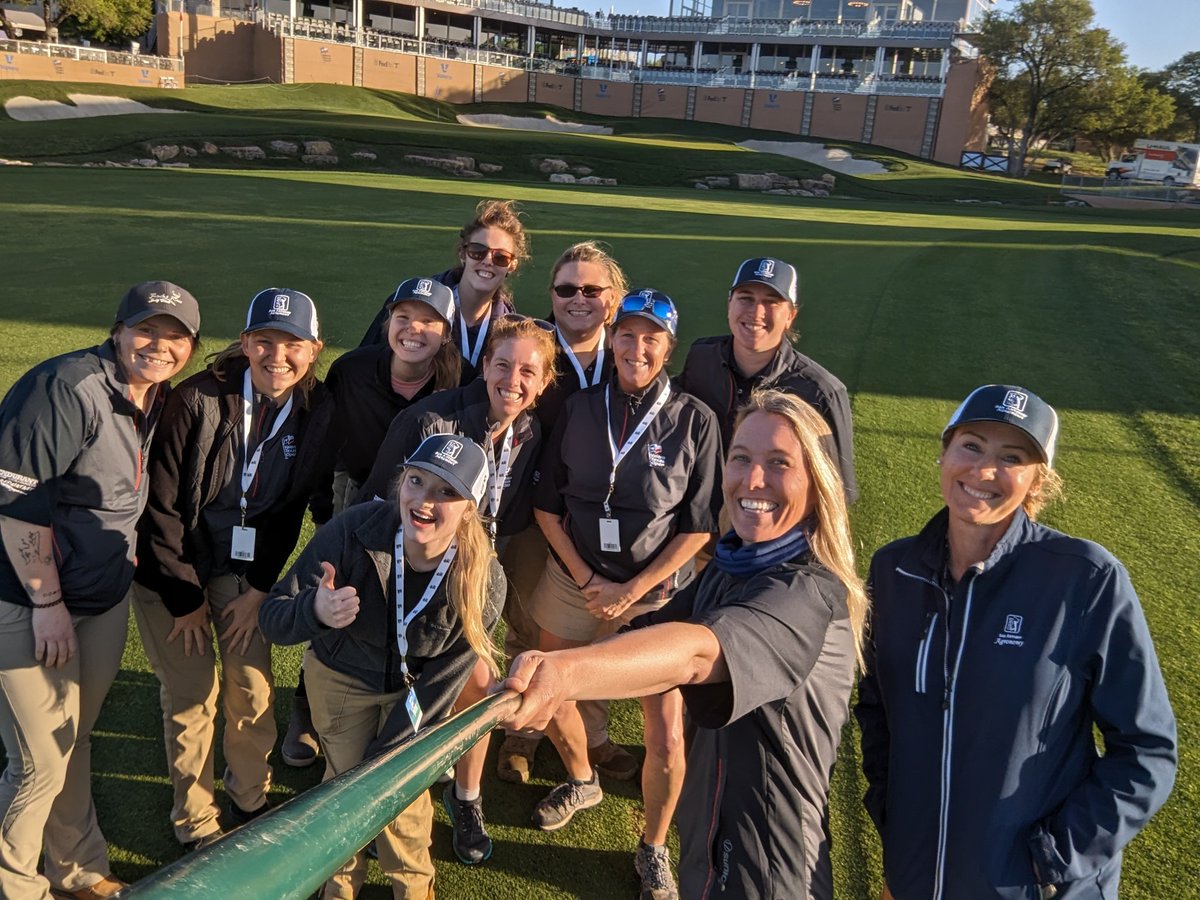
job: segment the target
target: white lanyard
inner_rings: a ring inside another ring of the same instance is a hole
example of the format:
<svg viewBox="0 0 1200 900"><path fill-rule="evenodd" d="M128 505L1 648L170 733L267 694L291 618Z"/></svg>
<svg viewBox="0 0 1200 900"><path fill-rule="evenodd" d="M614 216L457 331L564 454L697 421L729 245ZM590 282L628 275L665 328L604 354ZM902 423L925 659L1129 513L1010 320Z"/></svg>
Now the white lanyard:
<svg viewBox="0 0 1200 900"><path fill-rule="evenodd" d="M468 325L459 305L459 318L461 351L463 356L472 366L476 366L484 345L491 321L491 309L485 316L481 324L474 348L470 349L469 340Z"/></svg>
<svg viewBox="0 0 1200 900"><path fill-rule="evenodd" d="M484 446L488 467L489 476L488 487L488 511L490 516L494 518L498 515L500 500L510 468L510 460L513 442L514 425L510 425L504 435L499 462L496 462L492 437L490 433L485 440Z"/></svg>
<svg viewBox="0 0 1200 900"><path fill-rule="evenodd" d="M412 687L406 658L408 648L407 629L413 620L422 612L432 599L444 578L457 553L457 538L453 539L434 572L421 598L407 614L404 613L404 571L403 524L396 532L395 545L396 632L397 645L401 660L401 672L406 685Z"/></svg>
<svg viewBox="0 0 1200 900"><path fill-rule="evenodd" d="M285 405L279 410L270 434L260 442L252 455L249 447L254 401L254 393L249 369L244 373L243 390L243 465L241 477L241 488L240 507L243 526L248 505L246 495L253 481L260 463L263 449L266 443L273 439L289 416L292 406L294 394L290 395Z"/></svg>
<svg viewBox="0 0 1200 900"><path fill-rule="evenodd" d="M619 451L612 433L610 401L611 387L605 390L606 430L612 461L607 494L603 502L606 517L611 518L611 510L608 502L614 491L617 468L649 426L651 422L665 404L670 394L670 383L664 385L656 399Z"/></svg>
<svg viewBox="0 0 1200 900"><path fill-rule="evenodd" d="M600 382L602 374L605 342L605 333L602 327L596 350L595 368L589 385L585 369L579 361L560 330L556 328L556 333L560 344L576 372L579 379L581 390L596 385Z"/></svg>

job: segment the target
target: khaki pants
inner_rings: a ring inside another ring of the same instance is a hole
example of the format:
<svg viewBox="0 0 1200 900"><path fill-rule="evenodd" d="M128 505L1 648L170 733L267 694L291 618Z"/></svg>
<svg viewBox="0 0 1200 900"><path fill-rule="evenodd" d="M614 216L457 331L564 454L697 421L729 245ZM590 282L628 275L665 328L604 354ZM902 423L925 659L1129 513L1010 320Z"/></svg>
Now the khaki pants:
<svg viewBox="0 0 1200 900"><path fill-rule="evenodd" d="M540 629L531 612L531 598L548 558L548 545L540 528L535 524L511 537L499 557L508 579L508 591L502 616L506 626L504 649L508 664L520 653L538 648ZM524 737L541 737L543 733L528 730L519 733Z"/></svg>
<svg viewBox="0 0 1200 900"><path fill-rule="evenodd" d="M372 691L355 678L338 672L324 665L311 650L306 651L303 664L312 716L327 763L324 780L334 777L362 762L366 748L377 735L393 707L405 699L405 691L383 694ZM398 900L425 900L433 897L434 868L430 852L433 812L432 803L427 790L392 821L375 840L380 868L391 881L394 897ZM321 893L322 900L352 900L364 882L367 870L366 854L361 851L343 865L325 884Z"/></svg>
<svg viewBox="0 0 1200 900"><path fill-rule="evenodd" d="M177 841L186 843L219 831L219 809L215 799L214 774L216 703L219 689L225 720L223 747L226 764L223 782L228 795L242 810L253 811L264 804L273 773L267 761L277 736L273 707L274 696L270 645L256 635L244 655L236 652L221 635L228 625L220 614L243 590L237 576L225 575L212 579L205 590L221 658L219 683L216 657L211 643L202 655L185 656L183 637L165 641L176 621L157 594L139 585L134 585L134 613L146 652L159 682L167 763L174 793L171 819Z"/></svg>
<svg viewBox="0 0 1200 900"><path fill-rule="evenodd" d="M91 734L105 698L117 674L127 633L128 598L100 616L73 616L78 650L63 668L47 668L35 660L31 621L32 609L0 600L0 736L9 760L0 781L0 896L8 900L38 900L49 897L49 887L76 892L110 875L105 838L99 828L91 792ZM44 846L45 878L37 872L37 863Z"/></svg>

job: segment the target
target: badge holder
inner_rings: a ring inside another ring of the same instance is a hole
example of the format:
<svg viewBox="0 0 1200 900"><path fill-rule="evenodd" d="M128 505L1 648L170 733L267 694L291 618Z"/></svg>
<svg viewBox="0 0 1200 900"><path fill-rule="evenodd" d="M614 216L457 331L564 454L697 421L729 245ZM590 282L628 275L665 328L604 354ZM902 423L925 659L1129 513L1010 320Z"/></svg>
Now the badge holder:
<svg viewBox="0 0 1200 900"><path fill-rule="evenodd" d="M254 561L256 532L255 528L245 526L245 518L247 502L244 495L241 499L241 524L232 528L232 537L231 556L234 560L245 561Z"/></svg>
<svg viewBox="0 0 1200 900"><path fill-rule="evenodd" d="M606 517L599 519L600 547L603 552L617 553L621 551L619 520L612 517L612 515L607 496L603 504ZM609 497L612 491L610 486Z"/></svg>

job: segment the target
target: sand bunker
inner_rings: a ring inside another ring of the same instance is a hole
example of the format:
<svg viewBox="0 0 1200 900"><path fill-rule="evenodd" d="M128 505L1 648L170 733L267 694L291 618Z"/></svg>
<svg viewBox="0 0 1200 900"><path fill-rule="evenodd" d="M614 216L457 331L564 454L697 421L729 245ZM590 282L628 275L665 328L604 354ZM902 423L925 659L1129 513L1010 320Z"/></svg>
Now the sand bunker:
<svg viewBox="0 0 1200 900"><path fill-rule="evenodd" d="M545 118L531 117L517 117L495 114L479 114L475 115L457 115L458 123L474 126L536 131L545 131L605 135L612 134L612 129L605 126L581 124L561 121L551 116Z"/></svg>
<svg viewBox="0 0 1200 900"><path fill-rule="evenodd" d="M755 151L776 154L804 160L840 173L856 175L886 174L887 168L875 161L855 159L847 150L827 147L820 143L751 140L738 143L738 146Z"/></svg>
<svg viewBox="0 0 1200 900"><path fill-rule="evenodd" d="M154 108L127 98L85 94L69 94L68 99L75 105L23 96L12 97L5 104L5 112L13 119L19 121L42 121L118 115L172 113L180 111Z"/></svg>

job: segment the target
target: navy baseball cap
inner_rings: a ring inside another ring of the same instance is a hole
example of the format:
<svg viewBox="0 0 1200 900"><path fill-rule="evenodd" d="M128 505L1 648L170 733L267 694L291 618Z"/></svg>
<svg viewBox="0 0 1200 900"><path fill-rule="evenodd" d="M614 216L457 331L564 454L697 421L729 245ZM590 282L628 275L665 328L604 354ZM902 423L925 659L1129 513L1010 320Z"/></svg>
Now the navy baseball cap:
<svg viewBox="0 0 1200 900"><path fill-rule="evenodd" d="M482 502L486 489L489 475L485 450L471 439L461 435L439 433L426 437L403 464L407 467L413 467L429 471L445 480L461 497L472 500L478 505Z"/></svg>
<svg viewBox="0 0 1200 900"><path fill-rule="evenodd" d="M1046 463L1052 466L1058 434L1058 415L1052 407L1035 394L1020 386L992 384L979 387L972 391L952 415L942 434L943 442L947 441L952 430L962 425L974 422L997 422L1014 426L1027 434L1032 440Z"/></svg>
<svg viewBox="0 0 1200 900"><path fill-rule="evenodd" d="M201 323L198 304L192 293L168 281L148 281L130 288L121 301L117 311L114 323L132 327L156 315L168 315L178 320L194 338L198 337Z"/></svg>
<svg viewBox="0 0 1200 900"><path fill-rule="evenodd" d="M317 312L313 300L302 292L286 288L267 288L256 294L251 300L243 333L269 329L281 330L306 340L318 341L320 332Z"/></svg>
<svg viewBox="0 0 1200 900"><path fill-rule="evenodd" d="M405 301L418 301L429 305L450 326L456 313L456 305L453 292L450 288L430 278L410 278L400 283L388 300L386 305L389 309L396 304Z"/></svg>
<svg viewBox="0 0 1200 900"><path fill-rule="evenodd" d="M630 292L622 299L613 322L614 328L621 320L634 316L639 316L650 320L669 333L673 337L677 336L678 314L674 301L667 295L654 289L643 289Z"/></svg>
<svg viewBox="0 0 1200 900"><path fill-rule="evenodd" d="M796 306L798 299L798 272L792 265L776 258L764 257L745 260L739 267L730 289L731 291L742 285L749 283L757 283L764 284Z"/></svg>

